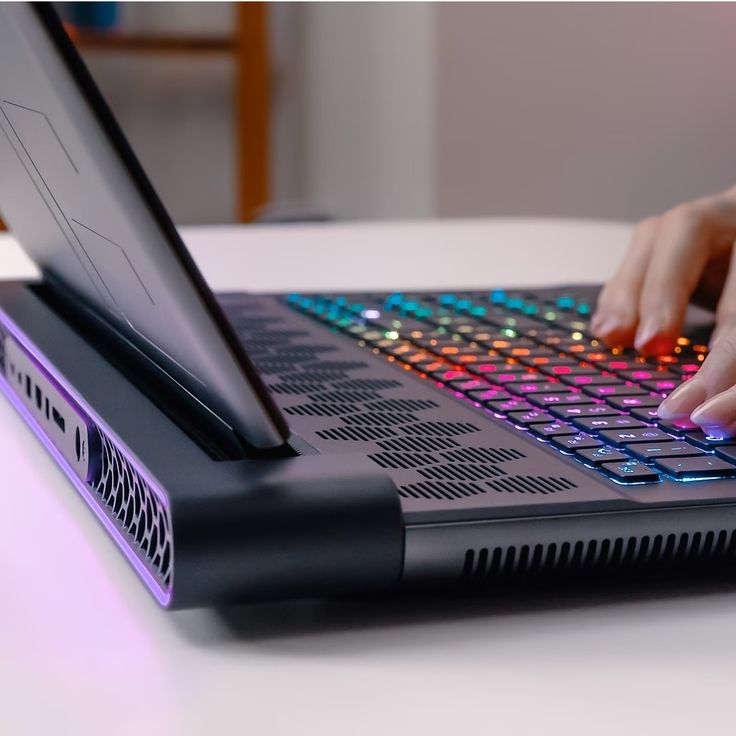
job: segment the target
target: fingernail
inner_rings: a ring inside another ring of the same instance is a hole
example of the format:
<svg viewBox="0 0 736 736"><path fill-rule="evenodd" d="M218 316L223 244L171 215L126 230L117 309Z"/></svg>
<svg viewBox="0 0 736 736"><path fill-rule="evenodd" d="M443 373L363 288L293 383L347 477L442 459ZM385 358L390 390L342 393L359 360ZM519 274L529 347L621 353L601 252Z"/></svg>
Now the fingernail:
<svg viewBox="0 0 736 736"><path fill-rule="evenodd" d="M658 321L650 319L641 324L638 329L635 337L634 346L640 352L644 352L649 344L658 334L660 330L659 323Z"/></svg>
<svg viewBox="0 0 736 736"><path fill-rule="evenodd" d="M727 428L734 424L736 417L736 391L732 390L727 390L713 397L696 408L691 415L691 420L705 429L714 430L721 428Z"/></svg>
<svg viewBox="0 0 736 736"><path fill-rule="evenodd" d="M674 391L659 405L658 412L658 416L663 419L676 419L690 416L691 413L705 401L706 395L706 388L700 380L693 378L683 383Z"/></svg>

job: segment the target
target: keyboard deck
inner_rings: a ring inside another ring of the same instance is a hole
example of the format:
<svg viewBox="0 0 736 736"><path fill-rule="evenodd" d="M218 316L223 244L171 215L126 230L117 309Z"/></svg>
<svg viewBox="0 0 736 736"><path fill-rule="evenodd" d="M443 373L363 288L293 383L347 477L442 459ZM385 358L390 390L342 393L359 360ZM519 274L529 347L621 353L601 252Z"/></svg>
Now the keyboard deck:
<svg viewBox="0 0 736 736"><path fill-rule="evenodd" d="M614 482L626 485L656 483L665 478L680 482L736 478L736 440L708 436L689 422L668 422L657 418L657 406L673 389L696 373L707 354L707 346L682 336L673 354L645 358L630 350L605 347L587 331L597 290L586 287L568 290L464 292L407 294L291 294L283 298L288 306L353 338L358 345L396 363L486 411L491 421L501 421L546 443L567 457L596 470Z"/></svg>

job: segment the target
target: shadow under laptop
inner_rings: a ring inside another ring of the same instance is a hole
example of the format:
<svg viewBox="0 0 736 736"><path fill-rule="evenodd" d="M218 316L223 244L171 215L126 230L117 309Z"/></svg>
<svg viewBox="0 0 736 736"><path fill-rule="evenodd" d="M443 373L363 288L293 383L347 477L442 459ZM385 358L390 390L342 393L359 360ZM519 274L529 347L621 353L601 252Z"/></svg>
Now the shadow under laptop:
<svg viewBox="0 0 736 736"><path fill-rule="evenodd" d="M575 621L584 626L591 622L614 621L636 614L687 616L694 606L701 608L711 605L719 611L726 605L736 616L736 571L717 568L681 571L664 570L654 573L609 574L599 577L562 577L503 582L480 591L449 589L439 594L435 591L333 600L307 600L261 603L212 609L204 613L177 612L172 615L175 627L181 636L191 644L211 646L239 641L261 648L308 652L313 649L322 652L355 651L389 645L393 648L439 643L445 635L457 636L459 624L464 624L471 634L478 624L496 634L509 629L509 623L533 616L535 626L545 619Z"/></svg>

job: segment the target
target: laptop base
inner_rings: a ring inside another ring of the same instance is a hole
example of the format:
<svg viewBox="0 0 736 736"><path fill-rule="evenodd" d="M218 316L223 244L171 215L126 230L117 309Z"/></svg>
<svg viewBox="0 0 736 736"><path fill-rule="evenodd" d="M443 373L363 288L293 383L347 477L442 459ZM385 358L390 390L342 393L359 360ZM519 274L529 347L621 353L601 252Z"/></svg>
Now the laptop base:
<svg viewBox="0 0 736 736"><path fill-rule="evenodd" d="M290 458L221 460L204 450L39 297L38 289L21 284L4 284L0 289L0 388L52 455L162 606L175 608L230 603L237 601L310 595L333 595L392 587L399 581L403 548L403 526L398 496L391 480L366 460L354 457L295 456ZM64 438L78 428L87 433L85 463L74 462L76 451Z"/></svg>

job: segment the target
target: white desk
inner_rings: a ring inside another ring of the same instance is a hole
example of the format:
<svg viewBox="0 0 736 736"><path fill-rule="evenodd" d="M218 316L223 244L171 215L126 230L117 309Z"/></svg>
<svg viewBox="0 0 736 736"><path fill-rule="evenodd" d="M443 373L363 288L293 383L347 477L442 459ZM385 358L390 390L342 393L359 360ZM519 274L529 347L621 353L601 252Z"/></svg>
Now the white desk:
<svg viewBox="0 0 736 736"><path fill-rule="evenodd" d="M0 405L0 733L10 736L29 733L158 736L196 734L416 734L625 734L730 732L736 669L736 591L724 583L668 585L655 593L642 590L518 597L503 601L302 603L246 607L224 613L206 610L170 614L159 609L58 469L4 400ZM187 229L183 232L211 285L217 289L255 289L480 286L604 280L620 257L629 233L624 225L529 221L470 222ZM0 276L33 273L7 236L0 239Z"/></svg>

